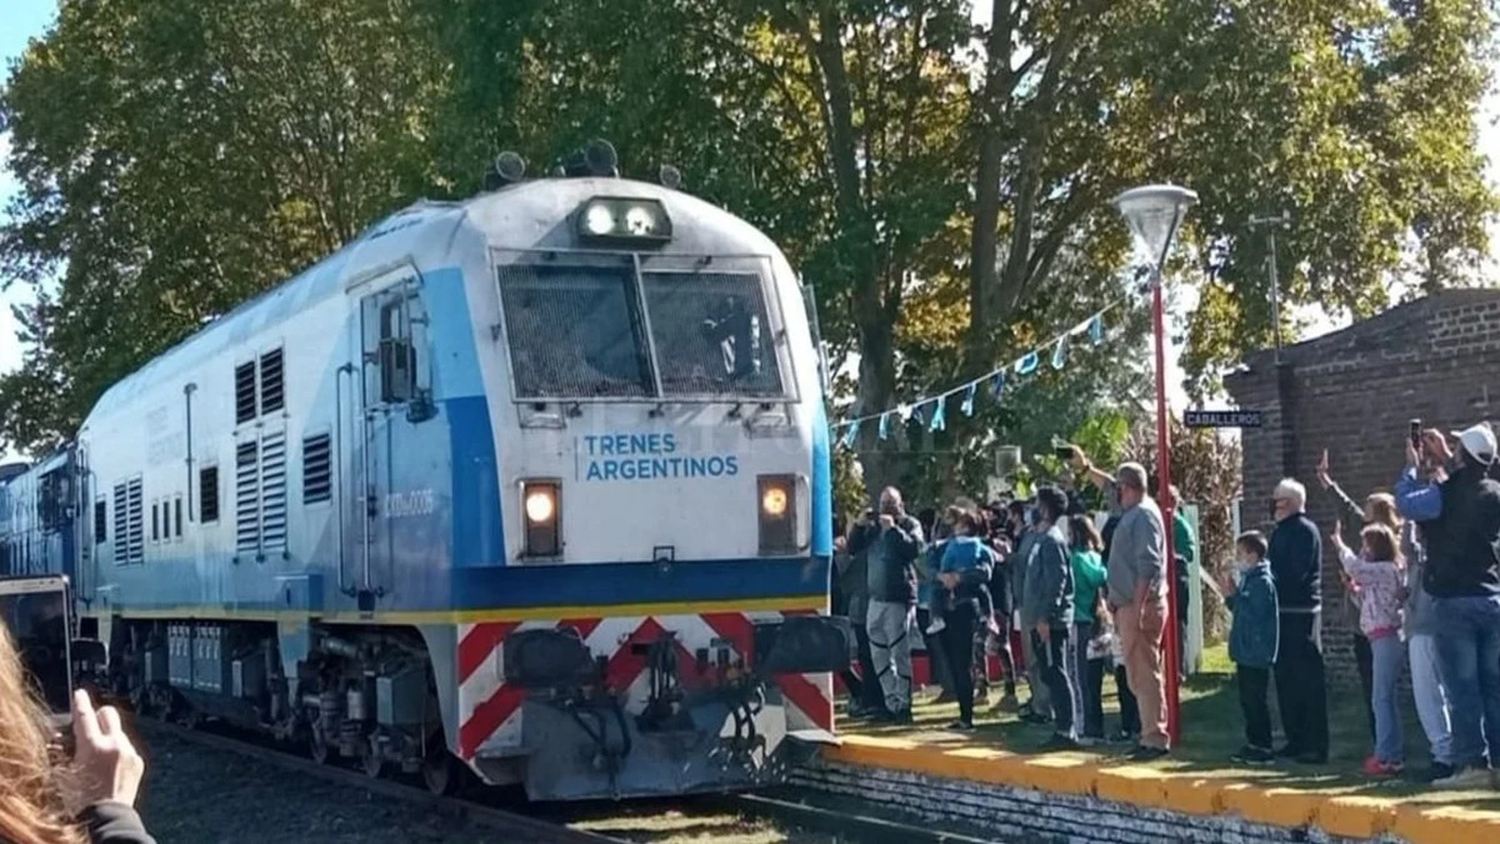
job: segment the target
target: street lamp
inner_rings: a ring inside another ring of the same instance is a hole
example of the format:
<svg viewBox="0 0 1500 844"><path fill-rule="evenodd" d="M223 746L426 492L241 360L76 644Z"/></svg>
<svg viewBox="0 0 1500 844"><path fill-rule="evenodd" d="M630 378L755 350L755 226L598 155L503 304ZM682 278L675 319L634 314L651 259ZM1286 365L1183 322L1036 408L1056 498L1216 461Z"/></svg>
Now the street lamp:
<svg viewBox="0 0 1500 844"><path fill-rule="evenodd" d="M1175 571L1174 518L1176 504L1171 495L1169 414L1165 381L1165 338L1162 269L1172 242L1188 209L1198 202L1197 194L1188 189L1172 185L1148 185L1123 192L1112 200L1127 222L1138 243L1147 253L1150 263L1154 327L1157 412L1158 492L1162 509L1166 574L1169 594L1164 633L1166 656L1164 668L1169 733L1173 746L1177 745L1180 734L1179 665L1181 657L1180 629L1176 619L1178 600Z"/></svg>

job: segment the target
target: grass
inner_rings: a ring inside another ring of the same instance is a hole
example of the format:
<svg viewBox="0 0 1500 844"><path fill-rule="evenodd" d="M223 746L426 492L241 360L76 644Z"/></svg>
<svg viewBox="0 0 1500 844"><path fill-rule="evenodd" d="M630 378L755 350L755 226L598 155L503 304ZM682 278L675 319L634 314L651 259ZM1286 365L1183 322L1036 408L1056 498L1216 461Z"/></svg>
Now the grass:
<svg viewBox="0 0 1500 844"><path fill-rule="evenodd" d="M1440 791L1413 779L1426 768L1429 750L1412 705L1407 701L1405 732L1410 778L1378 781L1360 775L1360 766L1372 748L1366 712L1358 689L1332 688L1329 695L1331 745L1330 762L1325 766L1309 766L1288 762L1266 767L1235 767L1228 757L1243 744L1243 725L1233 673L1224 646L1204 653L1204 670L1181 687L1182 740L1169 757L1147 765L1159 769L1271 786L1343 795L1359 795L1500 812L1500 791ZM1048 727L1025 724L1011 714L992 713L987 706L976 706L976 733L966 736L942 729L957 716L957 704L918 703L914 708L915 725L908 727L880 726L844 721L844 731L903 737L946 746L968 745L995 747L1018 753L1032 752L1051 734ZM1081 756L1107 766L1126 764L1123 755L1127 748L1111 747L1080 751ZM1119 729L1112 676L1105 679L1106 733ZM1273 683L1271 709L1276 719ZM991 689L991 700L997 700L998 689Z"/></svg>

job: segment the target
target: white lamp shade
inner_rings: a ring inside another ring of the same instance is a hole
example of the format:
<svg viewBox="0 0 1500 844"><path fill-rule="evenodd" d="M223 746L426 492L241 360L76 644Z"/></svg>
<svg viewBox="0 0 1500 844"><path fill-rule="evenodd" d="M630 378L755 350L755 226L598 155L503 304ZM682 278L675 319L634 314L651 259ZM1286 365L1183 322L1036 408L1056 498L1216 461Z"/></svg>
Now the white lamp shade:
<svg viewBox="0 0 1500 844"><path fill-rule="evenodd" d="M1125 218L1138 243L1147 253L1154 266L1160 267L1165 259L1167 250L1188 208L1197 203L1198 197L1194 191L1174 185L1149 185L1128 190L1115 197L1113 202Z"/></svg>

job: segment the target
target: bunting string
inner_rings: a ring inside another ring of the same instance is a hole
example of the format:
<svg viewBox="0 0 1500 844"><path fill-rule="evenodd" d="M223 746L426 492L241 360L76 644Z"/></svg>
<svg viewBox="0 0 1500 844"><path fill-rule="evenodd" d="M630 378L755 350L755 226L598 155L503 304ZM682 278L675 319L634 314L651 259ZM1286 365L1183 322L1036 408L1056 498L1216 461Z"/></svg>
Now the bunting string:
<svg viewBox="0 0 1500 844"><path fill-rule="evenodd" d="M887 440L890 434L891 416L897 416L902 423L914 420L934 431L946 431L946 411L949 398L961 396L960 412L969 418L975 414L977 393L986 383L993 400L1000 401L1010 373L1023 377L1035 374L1041 367L1043 353L1047 353L1050 366L1053 370L1063 370L1073 338L1086 336L1092 345L1099 345L1104 339L1104 316L1123 303L1123 298L1105 307L1071 328L1043 343L1009 363L979 377L960 384L944 392L919 398L876 413L843 420L831 426L835 431L843 430L842 442L847 449L854 446L863 422L877 420L879 440Z"/></svg>

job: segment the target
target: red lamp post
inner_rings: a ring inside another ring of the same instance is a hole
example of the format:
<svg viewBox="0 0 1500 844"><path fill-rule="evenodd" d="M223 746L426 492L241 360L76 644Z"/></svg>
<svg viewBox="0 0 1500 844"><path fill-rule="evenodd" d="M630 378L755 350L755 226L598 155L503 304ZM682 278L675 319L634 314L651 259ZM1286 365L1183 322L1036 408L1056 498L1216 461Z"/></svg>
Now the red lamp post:
<svg viewBox="0 0 1500 844"><path fill-rule="evenodd" d="M1165 567L1169 594L1164 633L1166 704L1169 734L1174 747L1180 738L1179 669L1182 645L1176 615L1178 600L1175 570L1174 515L1177 502L1171 497L1170 420L1165 375L1165 326L1162 269L1172 242L1188 209L1197 202L1197 193L1172 185L1151 185L1128 190L1112 200L1151 260L1151 277L1157 411L1158 487L1164 525Z"/></svg>

